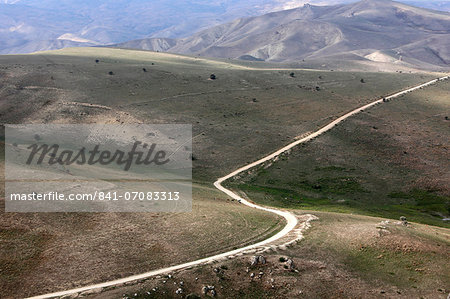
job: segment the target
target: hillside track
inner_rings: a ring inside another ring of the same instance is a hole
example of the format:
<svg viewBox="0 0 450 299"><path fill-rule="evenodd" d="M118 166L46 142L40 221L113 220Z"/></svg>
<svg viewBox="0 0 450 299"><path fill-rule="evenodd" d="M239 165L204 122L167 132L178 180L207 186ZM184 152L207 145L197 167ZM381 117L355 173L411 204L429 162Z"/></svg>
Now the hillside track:
<svg viewBox="0 0 450 299"><path fill-rule="evenodd" d="M102 283L82 287L53 293L30 297L32 299L40 299L60 297L76 294L87 294L90 292L97 293L106 288L123 285L129 283L142 281L151 277L204 264L211 263L249 252L253 252L266 246L289 236L296 231L295 239L284 244L290 244L302 238L301 231L298 230L299 222L297 216L290 212L258 205L243 198L234 192L222 186L223 182L254 167L258 166L277 157L298 145L309 141L328 131L346 119L374 106L401 96L437 83L441 81L450 79L450 76L445 76L404 90L357 108L340 117L314 132L285 146L277 151L238 169L225 176L218 179L213 183L215 187L230 197L249 207L261 210L281 216L286 220L286 224L284 228L276 234L262 241L227 252L185 263L155 270L148 272ZM310 226L309 222L318 218L312 215L303 215L308 217L302 219L303 223L299 226L305 230Z"/></svg>

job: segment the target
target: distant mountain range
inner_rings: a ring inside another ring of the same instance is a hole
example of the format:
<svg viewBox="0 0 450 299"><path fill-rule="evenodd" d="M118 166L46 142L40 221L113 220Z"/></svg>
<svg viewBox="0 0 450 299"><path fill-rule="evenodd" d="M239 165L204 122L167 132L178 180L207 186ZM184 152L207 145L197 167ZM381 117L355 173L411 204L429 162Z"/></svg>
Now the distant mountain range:
<svg viewBox="0 0 450 299"><path fill-rule="evenodd" d="M103 45L123 42L129 40L153 37L178 38L189 36L201 30L233 20L240 17L248 17L289 8L301 6L306 2L318 4L326 4L347 3L355 0L238 0L107 0L0 0L0 54L27 53L36 51L57 49L65 47ZM450 0L401 0L405 2L412 2L419 6L444 10L450 10ZM153 41L156 48L166 48L174 42L169 39L164 41Z"/></svg>
<svg viewBox="0 0 450 299"><path fill-rule="evenodd" d="M327 6L319 6L305 5L299 8L271 13L256 17L243 18L199 32L189 37L180 39L153 38L130 41L116 45L117 47L134 48L224 58L234 58L282 62L309 60L362 60L395 63L409 66L429 69L446 68L450 67L450 13L419 8L388 0L365 0L345 5Z"/></svg>

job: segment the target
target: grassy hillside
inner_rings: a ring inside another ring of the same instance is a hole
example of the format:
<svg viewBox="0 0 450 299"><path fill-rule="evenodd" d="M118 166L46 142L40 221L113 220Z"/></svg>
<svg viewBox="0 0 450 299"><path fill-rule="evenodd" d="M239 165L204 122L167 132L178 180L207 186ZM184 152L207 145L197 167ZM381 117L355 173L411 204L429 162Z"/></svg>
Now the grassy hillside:
<svg viewBox="0 0 450 299"><path fill-rule="evenodd" d="M134 274L227 250L270 235L279 229L282 223L279 219L226 200L225 196L212 189L211 182L217 177L258 158L288 143L298 136L315 129L355 107L383 96L430 79L432 75L418 74L397 74L291 70L274 65L272 70L263 65L258 68L228 62L149 52L99 48L79 49L15 56L0 56L0 120L5 123L192 123L194 132L194 198L192 214L0 214L1 260L0 288L4 297L19 297L74 287ZM216 80L210 80L210 74L216 74Z"/></svg>
<svg viewBox="0 0 450 299"><path fill-rule="evenodd" d="M201 186L193 186L193 213L162 214L150 213L76 213L0 214L0 245L1 257L0 288L2 292L2 298L17 298L101 282L143 272L200 258L236 248L269 237L284 226L284 222L276 217L228 200L219 191Z"/></svg>
<svg viewBox="0 0 450 299"><path fill-rule="evenodd" d="M450 90L450 82L446 81L375 107L349 119L335 128L311 142L294 149L291 154L286 156L267 168L259 170L256 174L234 183L237 189L246 191L249 197L264 204L293 208L322 210L364 214L397 219L401 216L406 216L409 220L430 224L449 227L449 223L442 220L450 215L449 165L448 160L449 121L447 114L450 108L448 97Z"/></svg>
<svg viewBox="0 0 450 299"><path fill-rule="evenodd" d="M450 235L447 229L423 225L402 226L394 222L381 223L383 219L362 216L313 211L320 219L313 222L303 241L285 251L265 253L266 264L252 267L248 256L173 274L172 278L163 277L133 286L122 287L91 297L100 299L113 298L122 298L124 293L130 298L180 298L175 294L180 281L184 281L183 294L202 296L202 286L209 285L215 286L218 298L365 298L429 298L446 299L449 291L450 273L447 265ZM294 269L287 268L286 259L293 259Z"/></svg>
<svg viewBox="0 0 450 299"><path fill-rule="evenodd" d="M0 108L3 112L1 118L4 123L36 122L71 123L131 123L135 122L156 123L193 123L194 167L194 179L210 182L244 164L268 153L291 141L296 137L319 127L353 108L404 88L429 80L431 76L420 74L397 74L291 70L275 64L269 70L266 64L248 63L242 65L220 60L210 60L152 52L99 48L76 48L33 55L13 56L0 56L2 83ZM217 80L209 80L211 74L216 74Z"/></svg>

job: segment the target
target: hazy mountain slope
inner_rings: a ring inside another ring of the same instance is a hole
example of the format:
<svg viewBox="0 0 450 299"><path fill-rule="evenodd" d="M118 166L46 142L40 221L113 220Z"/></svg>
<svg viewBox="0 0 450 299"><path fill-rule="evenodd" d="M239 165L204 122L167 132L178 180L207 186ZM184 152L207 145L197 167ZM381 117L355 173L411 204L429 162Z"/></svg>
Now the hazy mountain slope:
<svg viewBox="0 0 450 299"><path fill-rule="evenodd" d="M8 53L13 49L18 49L27 48L27 44L31 41L36 42L40 42L53 39L55 40L65 32L73 30L80 30L84 24L88 19L80 15L61 12L59 13L39 8L35 8L21 5L10 5L0 4L0 53ZM48 20L53 20L53 24L49 24ZM43 49L47 48L44 45ZM44 30L41 28L47 28Z"/></svg>
<svg viewBox="0 0 450 299"><path fill-rule="evenodd" d="M46 50L48 45L53 45L55 49L63 47L63 44L54 42L62 35L69 34L77 38L91 41L98 44L109 44L154 36L163 37L181 37L190 35L200 30L232 20L236 18L261 14L273 9L271 3L279 1L269 0L250 0L246 1L230 0L213 1L199 0L116 0L112 1L104 0L0 0L0 54L21 53L36 51L36 47L40 42L45 46L40 50ZM13 29L22 25L22 31Z"/></svg>
<svg viewBox="0 0 450 299"><path fill-rule="evenodd" d="M54 0L0 0L0 54L23 53L41 50L55 49L67 46L120 43L125 41L152 37L179 38L188 36L205 29L242 17L247 17L301 6L307 2L320 5L355 2L355 0L250 0L246 1L230 0L210 1L202 0ZM449 9L449 2L444 0L400 0L405 2L412 1L419 6L441 9ZM56 41L68 36L73 43ZM163 42L161 49L165 47Z"/></svg>
<svg viewBox="0 0 450 299"><path fill-rule="evenodd" d="M296 61L306 59L316 59L346 55L350 53L354 56L375 61L380 59L379 51L387 52L382 55L389 56L392 62L423 67L448 67L450 63L449 56L450 17L449 13L418 8L386 0L364 0L359 2L345 5L322 7L307 5L295 9L272 13L257 17L239 19L198 33L190 37L178 40L167 51L172 52L226 58L252 57L269 61ZM166 42L165 40L151 39L146 42L156 44ZM134 47L135 42L119 44L122 47Z"/></svg>
<svg viewBox="0 0 450 299"><path fill-rule="evenodd" d="M410 5L432 9L437 10L450 12L450 1L446 0L437 1L421 0L423 1L417 0L404 0L406 1L401 1L403 2Z"/></svg>

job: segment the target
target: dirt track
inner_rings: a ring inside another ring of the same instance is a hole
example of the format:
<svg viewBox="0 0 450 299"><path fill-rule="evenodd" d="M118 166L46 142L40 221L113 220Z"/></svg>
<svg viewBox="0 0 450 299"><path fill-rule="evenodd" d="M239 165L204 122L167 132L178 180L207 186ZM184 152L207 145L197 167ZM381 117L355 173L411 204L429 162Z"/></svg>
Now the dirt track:
<svg viewBox="0 0 450 299"><path fill-rule="evenodd" d="M405 90L355 109L338 118L327 125L305 137L295 141L275 152L261 159L240 168L225 176L218 179L214 184L215 187L229 196L250 207L274 213L286 219L287 223L285 227L279 232L273 236L260 242L234 250L194 261L174 266L160 269L141 274L99 284L92 285L70 290L37 296L32 298L36 299L41 298L50 298L83 293L87 294L91 292L95 293L107 287L122 285L130 282L142 280L154 276L159 275L194 266L208 263L227 258L248 252L259 250L272 243L280 240L291 234L298 225L298 218L288 211L282 211L277 209L260 206L246 200L230 190L220 185L226 180L263 163L271 160L277 157L283 153L300 144L311 140L329 130L344 120L373 106L422 88L450 78L450 76L446 76ZM308 229L310 221L317 219L312 215L306 215L302 229ZM302 238L301 228L294 239L285 243L288 244Z"/></svg>

